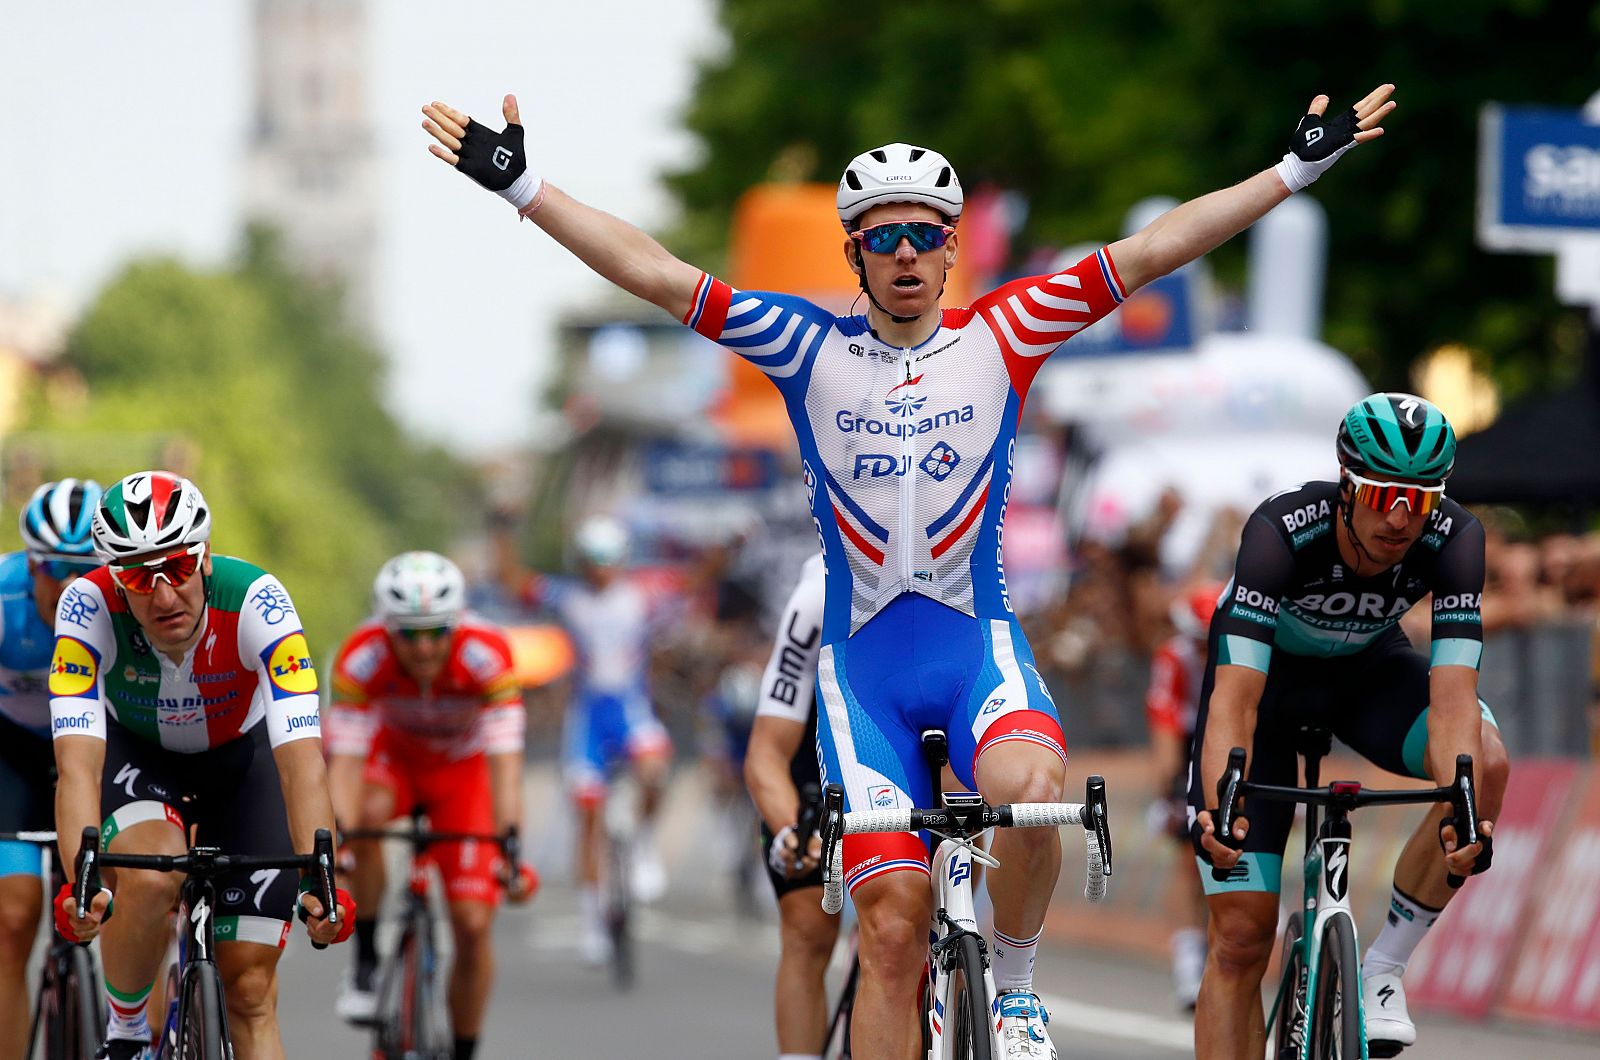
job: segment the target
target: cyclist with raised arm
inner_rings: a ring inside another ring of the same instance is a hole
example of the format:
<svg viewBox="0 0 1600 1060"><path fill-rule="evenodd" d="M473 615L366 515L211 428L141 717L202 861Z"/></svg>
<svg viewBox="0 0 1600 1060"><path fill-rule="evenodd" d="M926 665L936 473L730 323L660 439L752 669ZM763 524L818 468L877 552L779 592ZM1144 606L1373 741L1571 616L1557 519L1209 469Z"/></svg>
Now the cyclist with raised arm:
<svg viewBox="0 0 1600 1060"><path fill-rule="evenodd" d="M23 550L0 556L0 833L53 830L53 758L50 746L50 709L47 688L54 645L53 627L56 605L67 584L100 565L94 553L90 522L102 488L92 480L68 479L39 485L19 515ZM29 1014L26 972L42 908L40 848L37 844L0 840L0 1060L18 1060L26 1054Z"/></svg>
<svg viewBox="0 0 1600 1060"><path fill-rule="evenodd" d="M918 743L921 728L947 729L953 771L991 803L1060 800L1067 770L1060 721L1013 612L999 556L1020 409L1039 366L1062 341L1115 309L1131 292L1222 244L1313 180L1355 144L1378 137L1392 87L1385 84L1337 117L1325 120L1327 97L1315 98L1282 162L1235 185L1181 205L1130 236L1057 273L1013 281L963 309L940 308L946 272L956 263L963 192L953 166L934 150L897 143L860 154L846 166L836 194L844 260L868 297L865 315L839 317L793 295L738 290L676 258L639 229L579 202L529 170L515 98L503 101L507 130L497 133L440 103L423 107L431 152L503 198L602 276L740 355L768 375L783 395L799 443L803 474L828 571L823 640L818 667L819 741L825 779L844 784L847 809L928 806L935 795ZM854 1052L875 1059L911 1057L920 1039L917 991L926 959L932 899L926 845L910 833L845 838L845 876L860 916L861 980L853 1029ZM1002 865L987 877L994 908L997 1012L1008 1058L1054 1056L1031 977L1035 948L1061 865L1060 838L1055 830L1002 830L991 851Z"/></svg>
<svg viewBox="0 0 1600 1060"><path fill-rule="evenodd" d="M571 545L578 572L577 578L552 577L524 571L517 562L509 536L502 534L497 542L502 581L523 603L552 608L576 646L577 665L563 731L562 773L578 812L576 847L581 924L580 955L587 963L602 964L610 955L611 939L605 924L601 884L605 853L603 809L610 790L609 778L619 762L627 762L640 788L640 821L633 845L631 889L640 902L660 898L667 883L654 830L670 764L671 739L655 713L649 690L650 642L659 617L645 593L626 578L624 568L631 544L626 526L611 516L590 516L576 526Z"/></svg>
<svg viewBox="0 0 1600 1060"><path fill-rule="evenodd" d="M334 827L321 746L316 677L297 611L279 579L254 565L210 551L212 513L194 483L166 471L130 474L104 493L93 512L93 538L104 565L69 585L58 604L49 688L58 782L55 819L63 865L73 867L84 827L97 827L108 852L179 855L188 851L190 828L198 842L238 854L283 855L311 852L315 830ZM343 941L355 908L344 889L338 890L339 920L333 923L305 880L276 869L222 876L214 921L233 1043L241 1060L283 1057L276 1015L277 965L299 905L314 942ZM106 1055L114 1060L149 1056L151 1032L146 1005L172 934L167 914L178 901L180 874L106 869L106 886L81 916L68 883L55 898L55 926L70 940L100 937L109 1013Z"/></svg>
<svg viewBox="0 0 1600 1060"><path fill-rule="evenodd" d="M1210 627L1210 659L1202 688L1189 791L1195 846L1203 862L1231 872L1224 883L1201 871L1210 910L1210 950L1196 1014L1196 1049L1200 1058L1260 1057L1266 1036L1259 987L1275 942L1283 852L1294 815L1290 804L1246 798L1230 845L1213 832L1218 785L1231 747L1248 750L1247 780L1290 787L1298 783L1297 731L1307 723L1326 728L1352 749L1389 772L1451 784L1458 753L1473 756L1480 832L1492 836L1510 768L1489 708L1478 698L1485 535L1479 520L1444 493L1457 448L1452 427L1434 405L1411 394L1379 392L1355 404L1337 431L1338 481L1305 483L1264 500L1244 526L1234 574ZM1446 878L1488 868L1493 840L1458 848L1454 827L1433 808L1411 836L1395 868L1389 918L1362 960L1363 1004L1368 1041L1387 1055L1416 1041L1400 978L1412 953L1453 895ZM1415 651L1398 624L1402 614L1432 594L1431 651Z"/></svg>
<svg viewBox="0 0 1600 1060"><path fill-rule="evenodd" d="M413 550L388 560L374 583L374 615L347 638L335 660L327 739L334 804L338 819L360 829L377 829L418 806L426 811L433 830L509 837L513 845L522 825L525 712L507 640L500 629L466 610L466 582L456 563L437 553ZM468 840L436 844L426 855L442 876L454 944L454 957L448 994L456 1060L472 1060L495 975L491 928L501 891L517 903L531 897L538 881L529 865L506 863L494 845ZM376 925L386 877L378 839L350 843L355 859L351 888L363 914L354 922L357 949L353 971L339 997L339 1015L357 1023L371 1018L375 1009Z"/></svg>
<svg viewBox="0 0 1600 1060"><path fill-rule="evenodd" d="M826 572L821 554L809 558L787 602L763 677L756 715L744 761L744 779L761 819L768 874L778 901L780 920L780 955L775 987L775 1015L779 1060L819 1060L828 1031L825 975L838 934L839 920L821 910L820 840L814 829L803 849L797 831L803 809L800 793L809 785L820 792L821 780L816 751L816 667L821 645Z"/></svg>

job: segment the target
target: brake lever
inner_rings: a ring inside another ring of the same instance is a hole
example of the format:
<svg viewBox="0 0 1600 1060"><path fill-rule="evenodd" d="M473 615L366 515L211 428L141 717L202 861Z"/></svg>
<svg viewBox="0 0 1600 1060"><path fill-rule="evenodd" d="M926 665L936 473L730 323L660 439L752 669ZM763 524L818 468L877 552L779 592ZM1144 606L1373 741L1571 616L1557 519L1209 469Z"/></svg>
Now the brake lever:
<svg viewBox="0 0 1600 1060"><path fill-rule="evenodd" d="M1085 806L1088 817L1087 826L1092 829L1098 841L1103 861L1103 874L1107 877L1113 876L1113 856L1108 803L1104 778L1098 775L1091 775L1086 782Z"/></svg>
<svg viewBox="0 0 1600 1060"><path fill-rule="evenodd" d="M1483 837L1479 834L1476 806L1472 755L1459 754L1456 759L1456 772L1451 787L1452 795L1451 800L1454 813L1449 823L1455 827L1457 838L1457 849L1480 843ZM1465 883L1465 878L1450 871L1447 875L1447 885L1453 889L1458 889Z"/></svg>
<svg viewBox="0 0 1600 1060"><path fill-rule="evenodd" d="M1214 815L1214 835L1222 845L1238 850L1243 844L1233 837L1233 828L1237 815L1235 808L1238 798L1238 789L1243 780L1243 772L1245 764L1245 751L1241 746L1230 749L1226 770L1217 783L1218 805ZM1226 882L1232 870L1213 865L1211 870L1213 881Z"/></svg>

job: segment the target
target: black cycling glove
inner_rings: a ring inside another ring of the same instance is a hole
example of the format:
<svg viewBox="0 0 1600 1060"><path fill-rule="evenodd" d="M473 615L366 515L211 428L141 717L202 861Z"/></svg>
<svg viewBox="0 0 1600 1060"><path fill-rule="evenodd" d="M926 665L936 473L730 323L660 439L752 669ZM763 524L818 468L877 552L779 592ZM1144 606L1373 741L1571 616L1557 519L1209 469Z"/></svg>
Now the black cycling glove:
<svg viewBox="0 0 1600 1060"><path fill-rule="evenodd" d="M1300 121L1293 135L1290 151L1275 168L1291 192L1299 191L1316 180L1344 153L1356 144L1355 136L1359 129L1355 110L1351 108L1330 118L1308 113Z"/></svg>
<svg viewBox="0 0 1600 1060"><path fill-rule="evenodd" d="M532 201L543 181L529 173L524 144L524 126L511 123L502 131L496 132L469 118L458 155L457 168L477 183L511 202L520 210Z"/></svg>

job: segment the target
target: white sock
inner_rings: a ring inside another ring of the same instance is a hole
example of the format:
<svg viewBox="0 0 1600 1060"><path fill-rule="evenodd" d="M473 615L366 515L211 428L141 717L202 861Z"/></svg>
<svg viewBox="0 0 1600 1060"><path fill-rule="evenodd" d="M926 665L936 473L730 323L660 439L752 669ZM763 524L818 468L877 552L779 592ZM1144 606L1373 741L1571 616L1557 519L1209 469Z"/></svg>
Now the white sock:
<svg viewBox="0 0 1600 1060"><path fill-rule="evenodd" d="M1175 960L1198 952L1203 958L1207 948L1206 932L1202 928L1188 927L1175 930L1170 937L1170 947Z"/></svg>
<svg viewBox="0 0 1600 1060"><path fill-rule="evenodd" d="M579 895L580 915L585 926L596 925L603 923L603 909L601 891L598 885L585 884L580 887Z"/></svg>
<svg viewBox="0 0 1600 1060"><path fill-rule="evenodd" d="M1042 928L1027 939L1012 938L995 928L992 968L997 993L1013 991L1031 991L1036 950L1042 932Z"/></svg>
<svg viewBox="0 0 1600 1060"><path fill-rule="evenodd" d="M1364 974L1403 973L1416 947L1436 921L1441 911L1425 906L1396 888L1392 890L1390 910L1382 929L1368 950L1363 965Z"/></svg>

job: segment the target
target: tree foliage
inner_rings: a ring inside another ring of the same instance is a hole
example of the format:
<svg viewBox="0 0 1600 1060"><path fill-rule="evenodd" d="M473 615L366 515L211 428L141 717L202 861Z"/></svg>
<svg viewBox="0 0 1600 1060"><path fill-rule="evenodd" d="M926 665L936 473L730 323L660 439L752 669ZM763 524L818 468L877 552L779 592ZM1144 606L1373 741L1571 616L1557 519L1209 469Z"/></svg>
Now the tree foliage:
<svg viewBox="0 0 1600 1060"><path fill-rule="evenodd" d="M87 382L87 402L36 400L26 424L27 438L43 450L42 475L92 475L108 485L125 474L164 462L184 462L215 512L214 543L219 552L245 558L278 574L294 598L320 655L367 612L372 577L385 558L406 548L445 547L460 512L476 503L476 486L449 455L409 440L381 402L383 364L380 355L341 321L338 297L286 269L269 234L254 231L238 267L200 272L167 258L132 262L106 286L71 336L64 361Z"/></svg>
<svg viewBox="0 0 1600 1060"><path fill-rule="evenodd" d="M1155 0L1092 4L1065 0L927 0L914 4L864 4L842 0L721 0L721 20L731 47L703 67L685 120L704 148L695 166L670 178L687 214L678 242L686 252L713 261L734 202L745 187L776 174L831 182L854 153L893 139L929 144L952 158L969 190L987 179L1024 193L1032 204L1023 247L1115 238L1125 209L1147 194L1189 198L1238 181L1277 160L1303 107L1320 91L1342 107L1383 81L1397 84L1397 108L1381 141L1353 153L1312 190L1331 216L1325 339L1348 352L1378 385L1404 385L1409 361L1438 343L1461 342L1488 355L1497 378L1512 391L1562 378L1575 369L1583 328L1554 302L1549 259L1481 252L1473 235L1479 110L1488 101L1577 107L1600 86L1600 5L1572 0L1367 0L1234 4ZM1237 241L1214 255L1222 277L1238 284L1243 270L1242 242Z"/></svg>

